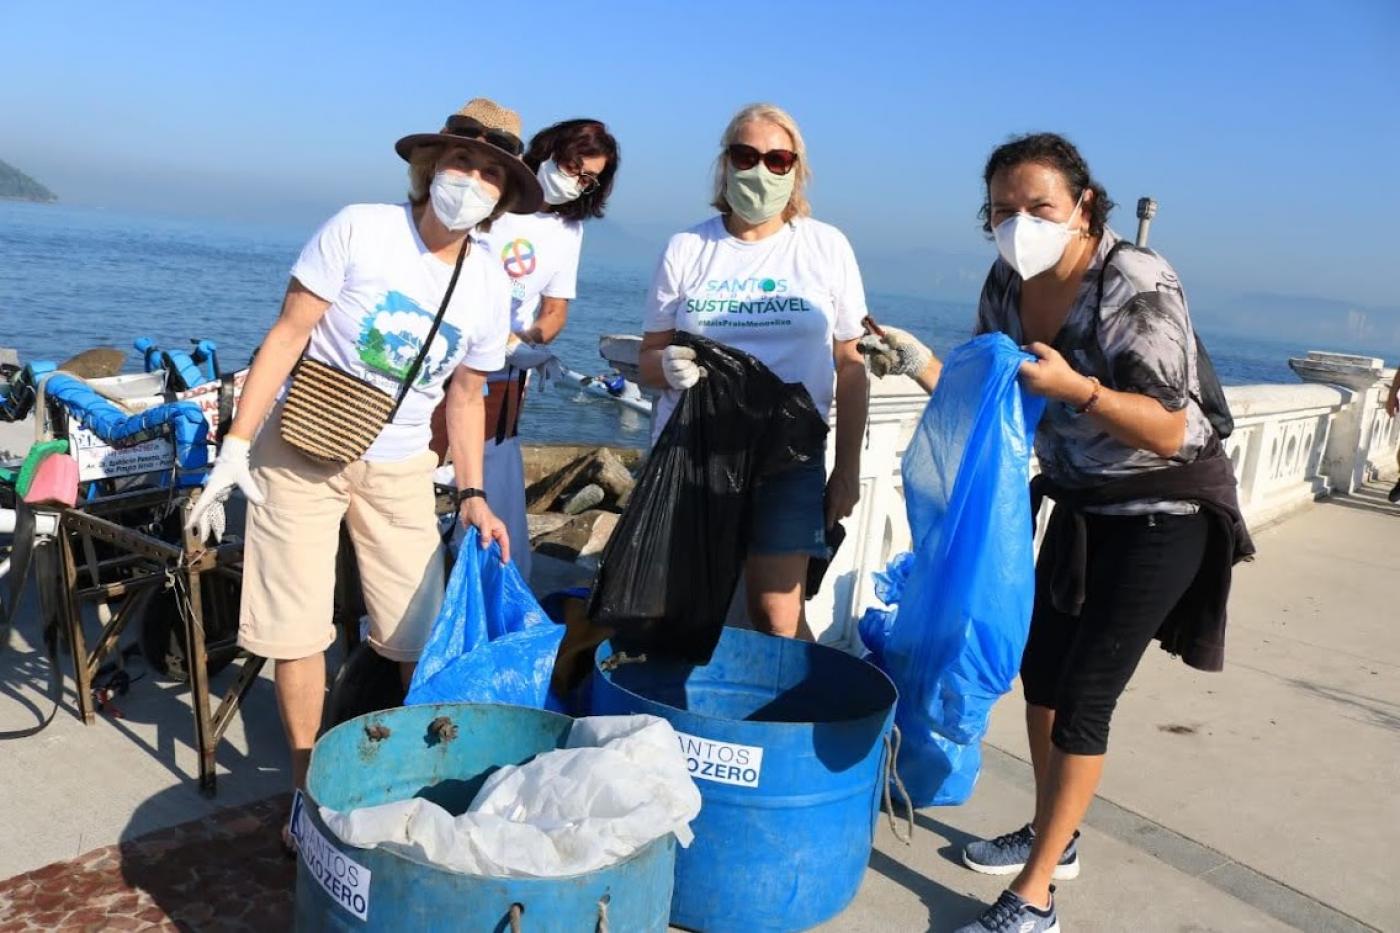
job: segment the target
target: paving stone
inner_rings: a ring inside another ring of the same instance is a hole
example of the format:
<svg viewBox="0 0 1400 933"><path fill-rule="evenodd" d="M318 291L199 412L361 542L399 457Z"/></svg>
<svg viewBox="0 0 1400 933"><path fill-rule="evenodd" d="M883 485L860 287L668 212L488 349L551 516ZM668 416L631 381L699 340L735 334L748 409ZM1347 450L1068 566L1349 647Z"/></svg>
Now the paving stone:
<svg viewBox="0 0 1400 933"><path fill-rule="evenodd" d="M281 852L278 830L289 804L285 794L271 799L223 811L202 822L188 823L119 845L96 850L0 882L0 933L34 930L213 930L260 931L290 927L296 864Z"/></svg>

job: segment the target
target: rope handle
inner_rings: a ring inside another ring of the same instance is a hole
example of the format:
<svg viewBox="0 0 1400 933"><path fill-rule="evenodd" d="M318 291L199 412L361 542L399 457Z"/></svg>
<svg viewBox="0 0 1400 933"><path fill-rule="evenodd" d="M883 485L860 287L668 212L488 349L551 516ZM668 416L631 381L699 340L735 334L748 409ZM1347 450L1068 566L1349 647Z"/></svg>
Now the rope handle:
<svg viewBox="0 0 1400 933"><path fill-rule="evenodd" d="M902 735L897 724L884 737L886 756L883 778L883 791L884 803L890 824L891 831L897 840L907 845L912 845L915 825L912 801L897 769L897 759L902 739ZM901 834L895 815L890 786L894 784L903 800L908 828L905 834Z"/></svg>
<svg viewBox="0 0 1400 933"><path fill-rule="evenodd" d="M610 933L610 929L608 912L610 901L610 894L605 894L597 901L597 909L598 915L596 933ZM525 910L525 906L519 902L511 904L507 915L511 933L522 933L522 920Z"/></svg>

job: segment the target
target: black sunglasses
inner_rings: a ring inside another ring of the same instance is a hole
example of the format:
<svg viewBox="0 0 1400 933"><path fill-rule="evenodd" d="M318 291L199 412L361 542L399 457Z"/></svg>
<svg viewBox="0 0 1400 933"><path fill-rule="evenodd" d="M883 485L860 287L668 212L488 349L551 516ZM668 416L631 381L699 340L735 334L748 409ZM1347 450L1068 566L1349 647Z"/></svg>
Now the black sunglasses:
<svg viewBox="0 0 1400 933"><path fill-rule="evenodd" d="M760 153L756 148L745 144L734 143L725 148L727 155L734 168L740 171L751 169L761 161L769 171L776 175L786 175L792 170L798 160L798 156L794 151L783 149L775 149Z"/></svg>
<svg viewBox="0 0 1400 933"><path fill-rule="evenodd" d="M453 115L448 118L444 134L483 141L515 157L519 157L524 150L521 140L514 135L504 131L487 127L473 117L460 115Z"/></svg>

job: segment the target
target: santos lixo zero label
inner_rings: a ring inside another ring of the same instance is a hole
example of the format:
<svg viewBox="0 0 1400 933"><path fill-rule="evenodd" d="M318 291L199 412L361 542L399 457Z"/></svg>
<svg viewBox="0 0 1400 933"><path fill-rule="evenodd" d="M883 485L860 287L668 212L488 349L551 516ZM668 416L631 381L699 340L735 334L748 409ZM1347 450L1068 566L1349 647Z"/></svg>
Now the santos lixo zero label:
<svg viewBox="0 0 1400 933"><path fill-rule="evenodd" d="M338 905L361 920L367 920L369 904L371 873L369 869L349 858L332 844L319 830L306 812L304 796L298 790L294 797L290 823L291 831L297 842L298 853L317 882Z"/></svg>
<svg viewBox="0 0 1400 933"><path fill-rule="evenodd" d="M680 747L687 760L687 766L692 778L745 787L757 787L761 776L763 751L761 747L720 742L693 735L677 732Z"/></svg>

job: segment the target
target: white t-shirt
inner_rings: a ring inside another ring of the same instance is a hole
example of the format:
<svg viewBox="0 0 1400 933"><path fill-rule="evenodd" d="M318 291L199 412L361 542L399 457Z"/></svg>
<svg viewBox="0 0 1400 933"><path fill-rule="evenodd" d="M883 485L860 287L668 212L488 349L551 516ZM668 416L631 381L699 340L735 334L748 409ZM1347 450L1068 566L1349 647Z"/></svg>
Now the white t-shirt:
<svg viewBox="0 0 1400 933"><path fill-rule="evenodd" d="M491 254L498 259L512 283L512 330L519 334L534 325L542 297L571 300L576 297L576 282L583 232L581 223L565 219L554 213L541 212L528 215L506 214L493 222L491 231L479 235Z"/></svg>
<svg viewBox="0 0 1400 933"><path fill-rule="evenodd" d="M454 267L433 255L421 241L409 204L359 204L346 207L324 224L305 246L290 272L304 287L332 304L311 334L307 355L365 380L395 397L435 318ZM509 330L510 283L490 253L473 241L442 323L416 380L392 422L385 427L363 458L370 461L400 461L428 450L431 414L444 395L443 384L458 364L489 373L502 367Z"/></svg>
<svg viewBox="0 0 1400 933"><path fill-rule="evenodd" d="M786 382L802 382L825 418L833 400L835 372L832 342L859 338L867 309L861 276L850 243L836 227L808 218L795 218L777 233L753 243L730 236L719 215L672 237L659 262L647 301L644 329L649 332L675 330L700 335L753 355ZM680 395L670 389L662 397L653 424L664 426Z"/></svg>

